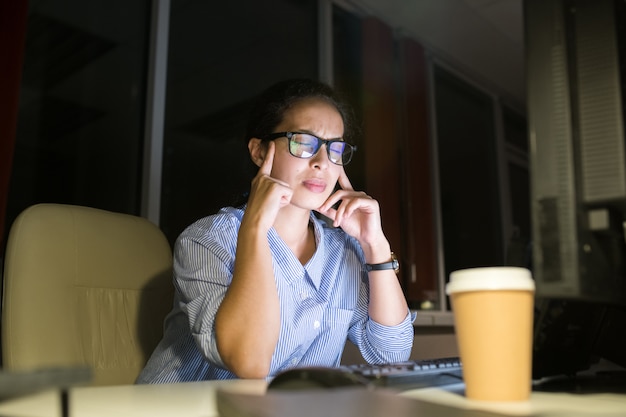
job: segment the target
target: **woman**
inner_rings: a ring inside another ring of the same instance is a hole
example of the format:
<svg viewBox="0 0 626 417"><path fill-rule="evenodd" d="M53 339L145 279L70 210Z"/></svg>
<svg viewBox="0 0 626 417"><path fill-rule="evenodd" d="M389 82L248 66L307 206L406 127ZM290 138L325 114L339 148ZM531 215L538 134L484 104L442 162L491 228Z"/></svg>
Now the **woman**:
<svg viewBox="0 0 626 417"><path fill-rule="evenodd" d="M365 193L354 191L343 167L350 161L354 147L343 140L349 127L348 113L328 86L313 80L289 80L275 85L265 92L252 112L247 132L249 154L258 171L252 182L247 204L239 208L228 207L189 226L178 238L174 252L174 277L176 292L173 309L166 319L164 336L138 379L140 383L168 382L236 378L268 378L285 369L297 366L338 366L347 337L358 346L364 358L372 364L408 360L413 340L413 321L395 272L390 245L382 230L378 203Z"/></svg>

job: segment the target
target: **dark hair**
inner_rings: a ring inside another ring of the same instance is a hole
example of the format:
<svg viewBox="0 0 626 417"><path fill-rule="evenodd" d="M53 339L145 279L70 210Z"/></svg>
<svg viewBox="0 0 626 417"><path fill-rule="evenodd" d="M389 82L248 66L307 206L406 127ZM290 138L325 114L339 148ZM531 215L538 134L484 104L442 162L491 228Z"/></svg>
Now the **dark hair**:
<svg viewBox="0 0 626 417"><path fill-rule="evenodd" d="M250 114L246 132L246 142L253 137L262 139L271 133L282 121L286 112L296 104L303 100L314 98L320 99L332 105L338 111L342 118L344 126L344 132L343 137L347 142L351 142L353 131L353 116L350 108L329 85L316 80L308 79L290 79L276 83L260 94Z"/></svg>

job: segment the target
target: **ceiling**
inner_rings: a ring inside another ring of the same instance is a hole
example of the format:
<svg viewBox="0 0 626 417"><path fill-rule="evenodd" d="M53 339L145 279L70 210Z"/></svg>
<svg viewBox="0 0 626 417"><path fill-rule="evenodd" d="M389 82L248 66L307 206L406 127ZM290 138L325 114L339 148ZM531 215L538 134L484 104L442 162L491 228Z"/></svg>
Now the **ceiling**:
<svg viewBox="0 0 626 417"><path fill-rule="evenodd" d="M347 4L365 15L374 15L402 33L419 41L444 62L458 68L477 82L521 104L525 103L523 23L522 0L344 0Z"/></svg>

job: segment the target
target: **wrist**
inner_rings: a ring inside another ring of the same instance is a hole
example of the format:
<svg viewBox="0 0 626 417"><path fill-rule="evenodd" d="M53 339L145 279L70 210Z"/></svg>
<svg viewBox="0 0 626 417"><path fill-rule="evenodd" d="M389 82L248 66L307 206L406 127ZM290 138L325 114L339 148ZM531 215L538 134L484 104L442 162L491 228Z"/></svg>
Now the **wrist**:
<svg viewBox="0 0 626 417"><path fill-rule="evenodd" d="M371 272L378 271L393 270L397 275L400 269L399 262L396 256L393 252L390 251L389 260L384 262L374 264L368 263L364 264L365 269L368 273Z"/></svg>
<svg viewBox="0 0 626 417"><path fill-rule="evenodd" d="M365 257L366 263L371 264L386 262L390 260L390 254L392 251L389 242L386 240L382 240L378 242L373 244L361 244L363 251Z"/></svg>

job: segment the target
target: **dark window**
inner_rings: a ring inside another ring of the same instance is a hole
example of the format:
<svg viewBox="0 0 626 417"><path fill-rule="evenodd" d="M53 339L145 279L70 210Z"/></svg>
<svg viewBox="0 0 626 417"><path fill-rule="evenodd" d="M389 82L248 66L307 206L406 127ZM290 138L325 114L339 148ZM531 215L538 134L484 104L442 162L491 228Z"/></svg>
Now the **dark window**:
<svg viewBox="0 0 626 417"><path fill-rule="evenodd" d="M285 0L234 2L211 2L203 0L173 1L171 8L166 104L161 212L161 227L172 242L185 227L199 218L216 212L221 207L238 203L243 192L247 190L252 175L244 135L245 126L252 99L272 82L293 77L317 78L318 49L317 44L317 2Z"/></svg>
<svg viewBox="0 0 626 417"><path fill-rule="evenodd" d="M451 271L469 267L503 265L503 253L498 171L493 100L486 94L437 65L434 72L435 88L435 103L441 208L445 271L446 281Z"/></svg>
<svg viewBox="0 0 626 417"><path fill-rule="evenodd" d="M146 68L149 7L150 1L94 0L90 2L46 0L30 2L25 49L17 131L6 224L10 225L19 212L32 204L43 202L79 204L135 214L139 214Z"/></svg>

